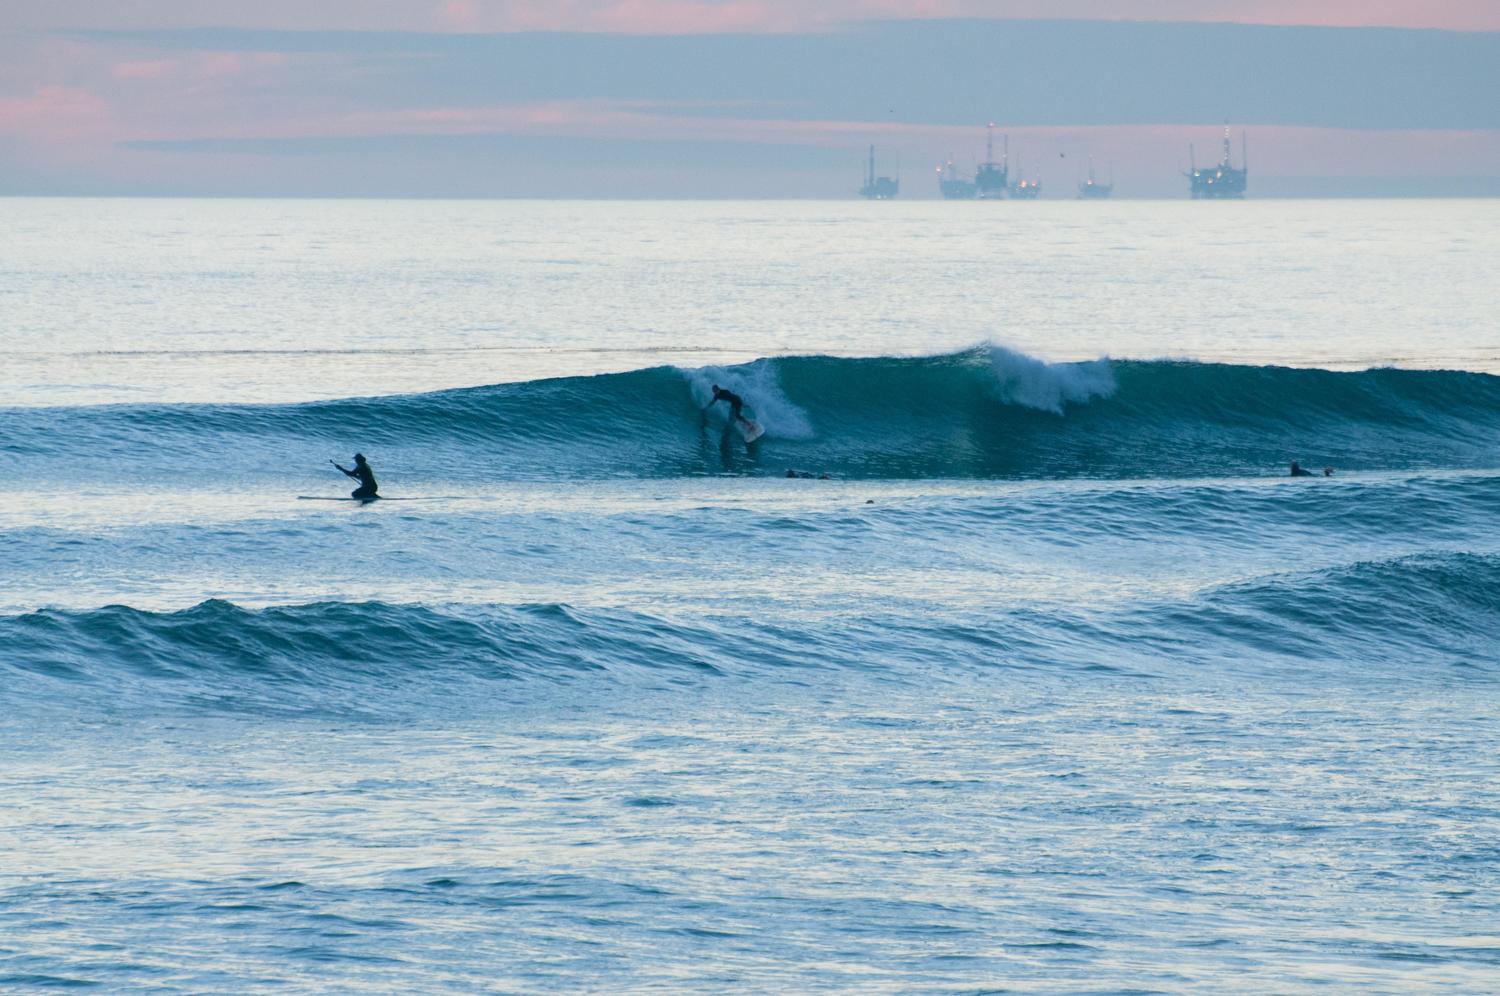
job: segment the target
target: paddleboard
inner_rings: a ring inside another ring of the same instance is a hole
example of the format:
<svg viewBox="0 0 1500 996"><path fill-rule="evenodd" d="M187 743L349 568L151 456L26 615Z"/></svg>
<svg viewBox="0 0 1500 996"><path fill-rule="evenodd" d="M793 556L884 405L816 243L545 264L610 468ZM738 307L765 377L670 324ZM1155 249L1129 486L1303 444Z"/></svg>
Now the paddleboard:
<svg viewBox="0 0 1500 996"><path fill-rule="evenodd" d="M386 502L401 501L424 501L447 500L443 497L387 497L379 496L369 499L357 499L350 497L324 496L296 496L298 500L316 500L349 502L370 503L376 501Z"/></svg>
<svg viewBox="0 0 1500 996"><path fill-rule="evenodd" d="M764 428L754 421L745 420L737 422L738 428L746 443L752 443L764 434Z"/></svg>

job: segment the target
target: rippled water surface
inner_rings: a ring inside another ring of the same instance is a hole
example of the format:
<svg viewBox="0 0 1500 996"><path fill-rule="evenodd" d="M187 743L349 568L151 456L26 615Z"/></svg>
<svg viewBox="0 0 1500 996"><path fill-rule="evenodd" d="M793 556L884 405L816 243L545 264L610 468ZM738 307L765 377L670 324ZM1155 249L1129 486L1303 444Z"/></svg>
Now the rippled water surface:
<svg viewBox="0 0 1500 996"><path fill-rule="evenodd" d="M419 391L676 363L698 366L786 353L856 356L948 352L990 339L1048 360L1185 357L1201 360L1349 368L1386 364L1500 371L1500 330L1494 309L1495 258L1500 252L1500 208L1494 201L1048 202L1025 204L751 202L669 203L7 199L0 202L0 315L5 318L0 390L28 404L171 400L267 402Z"/></svg>
<svg viewBox="0 0 1500 996"><path fill-rule="evenodd" d="M1492 290L1497 210L1487 203L698 205L0 201L0 795L0 987L162 992L947 991L1492 991L1500 974L1500 343ZM747 447L721 410L700 415L714 382L741 392L766 436ZM333 502L352 486L326 463L368 453L389 500Z"/></svg>

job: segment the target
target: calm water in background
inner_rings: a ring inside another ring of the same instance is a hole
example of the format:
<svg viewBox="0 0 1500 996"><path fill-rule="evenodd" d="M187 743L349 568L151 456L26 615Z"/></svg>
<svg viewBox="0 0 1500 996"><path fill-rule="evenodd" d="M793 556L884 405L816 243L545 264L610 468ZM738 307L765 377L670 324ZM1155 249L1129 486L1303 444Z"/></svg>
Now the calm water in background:
<svg viewBox="0 0 1500 996"><path fill-rule="evenodd" d="M82 983L159 992L560 989L1085 990L1494 989L1500 977L1500 531L1500 206L1489 202L694 204L0 200L0 887L0 987ZM697 417L710 380L741 390L769 432L754 454ZM325 461L368 452L387 495L434 500L372 505L295 500L351 487ZM1334 479L1282 479L1287 459L1339 467ZM787 481L788 466L838 478Z"/></svg>
<svg viewBox="0 0 1500 996"><path fill-rule="evenodd" d="M858 356L944 352L991 339L1044 360L1169 357L1346 368L1386 365L1500 371L1500 336L1494 304L1500 209L1491 201L913 203L705 203L16 200L4 200L0 244L0 316L5 322L0 388L11 404L81 404L118 401L286 401L428 390L675 363L691 366L787 353Z"/></svg>

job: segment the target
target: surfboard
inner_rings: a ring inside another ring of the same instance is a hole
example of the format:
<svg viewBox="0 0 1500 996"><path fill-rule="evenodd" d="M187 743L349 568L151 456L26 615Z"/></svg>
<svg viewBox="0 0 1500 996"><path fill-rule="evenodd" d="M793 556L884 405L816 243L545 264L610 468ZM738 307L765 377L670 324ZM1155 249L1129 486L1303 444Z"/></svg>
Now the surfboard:
<svg viewBox="0 0 1500 996"><path fill-rule="evenodd" d="M389 497L379 496L369 499L357 499L350 497L326 496L312 496L298 495L297 500L312 500L368 503L376 501L384 502L403 501L426 501L447 500L443 497L436 496L430 497Z"/></svg>
<svg viewBox="0 0 1500 996"><path fill-rule="evenodd" d="M757 423L753 421L746 420L737 422L737 426L746 443L754 442L764 434L764 428Z"/></svg>

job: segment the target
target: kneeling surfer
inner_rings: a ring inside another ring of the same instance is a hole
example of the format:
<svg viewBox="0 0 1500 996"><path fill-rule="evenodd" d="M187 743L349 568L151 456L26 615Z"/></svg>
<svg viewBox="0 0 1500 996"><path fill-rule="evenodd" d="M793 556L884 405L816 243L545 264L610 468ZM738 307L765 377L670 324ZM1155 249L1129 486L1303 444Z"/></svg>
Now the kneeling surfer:
<svg viewBox="0 0 1500 996"><path fill-rule="evenodd" d="M377 493L378 486L374 475L363 454L358 453L354 454L354 469L346 469L334 461L330 461L335 467L347 476L360 481L360 486L350 493L352 498L363 501L372 501L379 497Z"/></svg>

